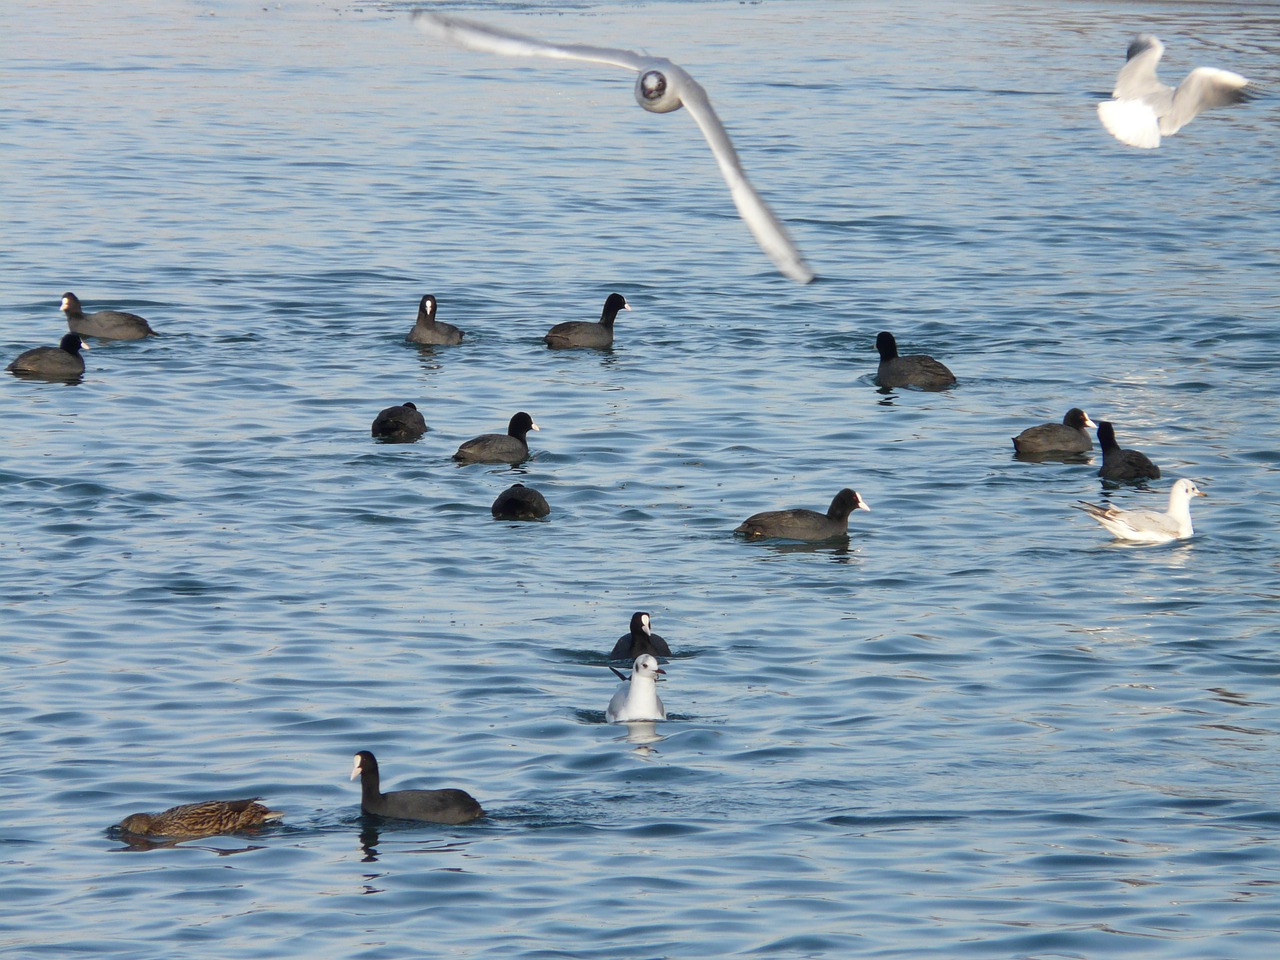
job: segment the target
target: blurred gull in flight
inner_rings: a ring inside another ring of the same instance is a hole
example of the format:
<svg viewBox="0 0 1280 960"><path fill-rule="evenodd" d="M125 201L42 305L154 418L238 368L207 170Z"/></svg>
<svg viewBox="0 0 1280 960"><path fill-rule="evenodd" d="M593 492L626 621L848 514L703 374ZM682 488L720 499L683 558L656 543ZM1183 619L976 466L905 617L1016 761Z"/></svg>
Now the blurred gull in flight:
<svg viewBox="0 0 1280 960"><path fill-rule="evenodd" d="M1160 147L1161 137L1174 134L1202 111L1214 107L1234 104L1252 99L1248 86L1250 81L1236 73L1215 68L1201 67L1194 69L1175 90L1157 80L1156 67L1165 49L1157 37L1140 33L1129 46L1126 65L1120 70L1111 99L1097 104L1098 115L1106 130L1123 143L1145 149Z"/></svg>
<svg viewBox="0 0 1280 960"><path fill-rule="evenodd" d="M780 221L750 183L728 135L712 107L705 91L687 72L667 59L645 56L626 50L572 44L557 45L449 16L417 10L412 21L425 35L469 50L513 56L534 56L609 64L638 72L634 95L638 103L649 112L666 113L685 107L706 137L740 214L762 249L784 275L800 283L809 283L815 276Z"/></svg>

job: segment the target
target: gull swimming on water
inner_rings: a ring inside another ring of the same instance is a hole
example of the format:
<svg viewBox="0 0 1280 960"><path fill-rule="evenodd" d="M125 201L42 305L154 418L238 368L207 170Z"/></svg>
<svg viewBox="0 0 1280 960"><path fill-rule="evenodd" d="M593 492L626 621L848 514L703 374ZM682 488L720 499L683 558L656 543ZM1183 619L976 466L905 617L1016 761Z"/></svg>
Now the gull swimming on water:
<svg viewBox="0 0 1280 960"><path fill-rule="evenodd" d="M1123 540L1150 543L1160 543L1192 537L1193 531L1190 510L1191 498L1207 496L1190 479L1180 479L1171 487L1168 511L1163 513L1152 510L1122 510L1110 505L1103 506L1082 501L1076 506L1087 513L1117 538Z"/></svg>
<svg viewBox="0 0 1280 960"><path fill-rule="evenodd" d="M474 51L513 56L534 56L609 64L637 72L635 100L647 111L664 114L685 107L705 136L739 212L761 248L785 276L803 284L812 281L815 276L789 234L748 179L729 136L712 107L706 92L685 70L666 59L641 55L627 50L573 44L557 45L454 17L417 10L413 15L414 24L424 33L436 39Z"/></svg>
<svg viewBox="0 0 1280 960"><path fill-rule="evenodd" d="M619 685L606 710L606 719L608 723L639 721L666 721L666 711L656 691L656 684L660 675L665 675L665 671L659 667L658 661L652 655L644 654L635 659L631 676Z"/></svg>
<svg viewBox="0 0 1280 960"><path fill-rule="evenodd" d="M1164 44L1151 34L1139 34L1128 47L1126 64L1119 72L1111 100L1100 102L1097 108L1100 120L1109 133L1125 144L1145 149L1160 147L1161 137L1174 134L1201 112L1209 108L1233 104L1253 99L1248 87L1250 81L1238 74L1217 68L1199 67L1191 71L1176 89L1160 82L1156 75L1156 67L1165 49Z"/></svg>

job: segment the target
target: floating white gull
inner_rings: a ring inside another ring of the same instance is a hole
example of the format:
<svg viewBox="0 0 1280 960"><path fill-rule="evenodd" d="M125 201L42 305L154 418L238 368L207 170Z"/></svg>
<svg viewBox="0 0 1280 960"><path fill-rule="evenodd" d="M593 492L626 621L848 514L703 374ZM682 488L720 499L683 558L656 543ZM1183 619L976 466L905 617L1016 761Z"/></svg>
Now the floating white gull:
<svg viewBox="0 0 1280 960"><path fill-rule="evenodd" d="M1156 66L1166 48L1154 35L1142 34L1135 38L1128 48L1126 65L1119 72L1111 100L1100 102L1097 108L1100 120L1109 133L1125 144L1145 149L1159 148L1162 136L1171 136L1206 109L1243 102L1252 98L1248 86L1250 81L1236 73L1216 68L1200 67L1192 70L1176 89L1160 82L1156 75Z"/></svg>
<svg viewBox="0 0 1280 960"><path fill-rule="evenodd" d="M631 676L619 685L606 710L606 719L609 723L639 721L666 721L666 710L657 694L656 685L659 675L665 675L665 671L659 667L658 662L652 655L644 654L635 659Z"/></svg>
<svg viewBox="0 0 1280 960"><path fill-rule="evenodd" d="M1193 497L1205 496L1190 479L1180 479L1170 489L1168 512L1162 513L1152 510L1122 510L1110 505L1103 506L1081 501L1077 508L1085 511L1118 539L1150 543L1159 543L1192 537L1193 531L1189 504Z"/></svg>
<svg viewBox="0 0 1280 960"><path fill-rule="evenodd" d="M574 44L557 45L449 16L417 10L412 21L425 35L469 50L513 56L534 56L609 64L638 72L634 95L638 103L649 112L666 113L685 107L705 136L743 220L762 249L784 275L802 284L814 280L814 274L782 224L748 180L731 140L712 107L704 89L684 70L667 59L645 56L631 51Z"/></svg>

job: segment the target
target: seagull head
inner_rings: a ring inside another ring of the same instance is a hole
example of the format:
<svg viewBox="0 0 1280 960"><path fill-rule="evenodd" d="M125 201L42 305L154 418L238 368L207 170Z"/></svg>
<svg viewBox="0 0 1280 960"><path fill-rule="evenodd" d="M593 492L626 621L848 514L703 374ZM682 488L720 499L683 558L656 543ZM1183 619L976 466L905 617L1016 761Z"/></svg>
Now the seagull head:
<svg viewBox="0 0 1280 960"><path fill-rule="evenodd" d="M633 665L633 678L640 677L652 680L656 682L660 675L665 677L665 671L660 667L656 658L647 653L636 658Z"/></svg>
<svg viewBox="0 0 1280 960"><path fill-rule="evenodd" d="M654 68L640 73L637 79L634 92L637 101L645 110L656 113L672 112L681 108L683 104L665 72Z"/></svg>
<svg viewBox="0 0 1280 960"><path fill-rule="evenodd" d="M1188 479L1180 479L1174 485L1170 493L1181 497L1189 501L1194 497L1207 497L1207 494L1200 490L1194 482Z"/></svg>

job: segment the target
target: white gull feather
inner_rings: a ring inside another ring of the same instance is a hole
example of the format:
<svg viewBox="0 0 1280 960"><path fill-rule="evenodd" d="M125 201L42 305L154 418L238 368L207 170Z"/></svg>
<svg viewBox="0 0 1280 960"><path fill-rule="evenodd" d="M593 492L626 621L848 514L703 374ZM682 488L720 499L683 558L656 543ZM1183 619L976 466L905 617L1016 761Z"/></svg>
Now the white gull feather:
<svg viewBox="0 0 1280 960"><path fill-rule="evenodd" d="M636 658L630 678L619 685L606 710L606 719L609 723L639 721L666 721L666 711L657 693L656 685L659 675L665 675L665 671L659 667L658 661L651 655L645 654Z"/></svg>
<svg viewBox="0 0 1280 960"><path fill-rule="evenodd" d="M470 50L512 56L530 56L603 63L638 72L635 90L636 101L649 112L666 113L685 107L705 136L742 218L763 251L786 276L802 284L814 280L814 274L783 225L749 181L730 138L712 106L705 91L684 69L664 58L649 57L627 50L573 44L557 45L455 17L417 10L412 20L423 33L435 39Z"/></svg>
<svg viewBox="0 0 1280 960"><path fill-rule="evenodd" d="M1168 512L1163 513L1152 510L1123 510L1110 505L1098 505L1082 501L1076 506L1087 513L1118 539L1137 542L1158 543L1192 537L1193 531L1189 504L1193 497L1206 496L1190 479L1180 479L1170 489Z"/></svg>
<svg viewBox="0 0 1280 960"><path fill-rule="evenodd" d="M1135 37L1128 50L1126 65L1120 70L1111 99L1097 104L1098 115L1106 130L1123 143L1145 149L1160 147L1162 136L1172 135L1206 109L1242 102L1252 98L1248 79L1238 74L1217 68L1197 67L1175 89L1157 80L1156 68L1165 48L1157 38L1147 33Z"/></svg>

